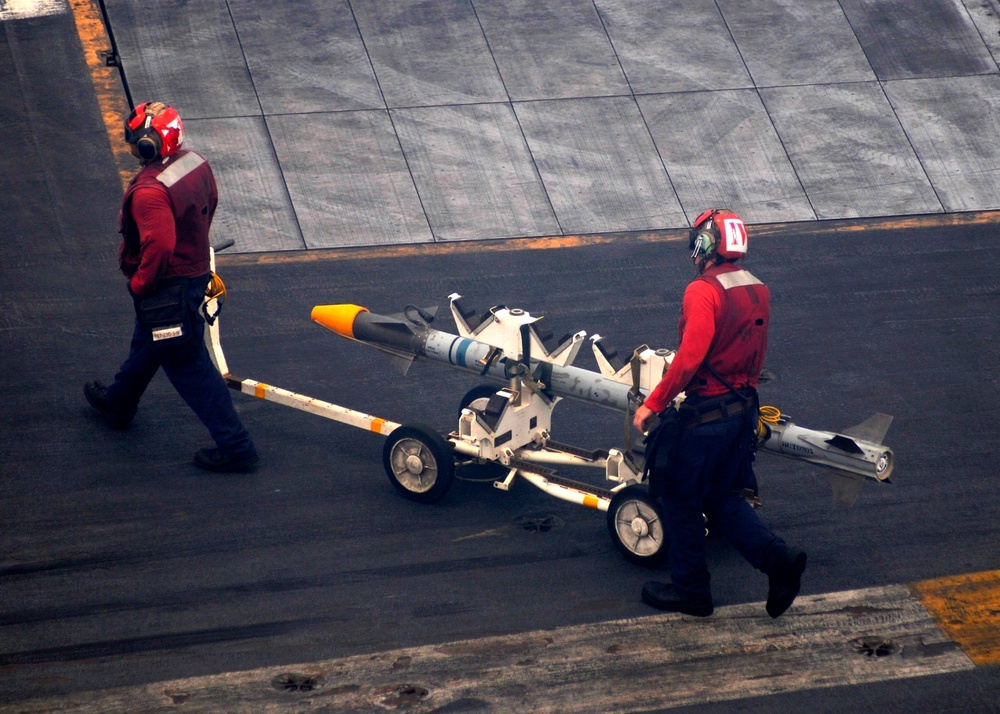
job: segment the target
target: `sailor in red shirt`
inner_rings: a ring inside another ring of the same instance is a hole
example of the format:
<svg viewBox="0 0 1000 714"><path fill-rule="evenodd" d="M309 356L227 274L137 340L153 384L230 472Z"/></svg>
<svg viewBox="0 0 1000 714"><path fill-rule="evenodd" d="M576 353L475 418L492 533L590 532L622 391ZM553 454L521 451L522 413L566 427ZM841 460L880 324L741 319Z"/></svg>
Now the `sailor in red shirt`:
<svg viewBox="0 0 1000 714"><path fill-rule="evenodd" d="M747 232L741 217L726 209L712 209L701 214L694 222L689 246L698 275L685 290L679 327L679 347L666 373L635 413L634 427L645 433L654 415L663 413L683 391L685 397L676 407L681 426L671 463L650 475L651 491L663 500L669 551L672 585L651 581L643 587L643 601L659 609L708 617L714 609L705 554L705 516L711 529L724 535L753 566L770 576L766 610L773 618L781 615L797 596L806 561L805 553L791 549L765 526L744 496L745 489L757 490L752 467L758 404L756 389L766 350L771 297L765 284L735 262L747 254Z"/></svg>
<svg viewBox="0 0 1000 714"><path fill-rule="evenodd" d="M200 154L182 149L184 128L176 109L160 102L146 102L136 107L125 120L125 139L143 167L127 187L118 221L122 239L118 259L137 313L129 355L108 387L95 379L84 386L86 399L114 429L126 429L132 421L148 384L161 367L179 394L207 428L217 446L197 450L193 463L210 471L240 472L251 470L258 460L256 448L235 410L226 383L213 364L203 341L204 321L200 311L210 277L210 253L209 232L218 201L216 182L208 162Z"/></svg>

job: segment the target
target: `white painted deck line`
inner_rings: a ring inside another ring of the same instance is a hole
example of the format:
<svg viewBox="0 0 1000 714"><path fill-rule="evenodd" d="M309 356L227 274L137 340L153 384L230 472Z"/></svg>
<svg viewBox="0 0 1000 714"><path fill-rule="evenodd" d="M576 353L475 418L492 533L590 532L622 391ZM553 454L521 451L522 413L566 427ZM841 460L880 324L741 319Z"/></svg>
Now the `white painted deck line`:
<svg viewBox="0 0 1000 714"><path fill-rule="evenodd" d="M69 9L65 0L0 0L0 21L25 19L64 13Z"/></svg>
<svg viewBox="0 0 1000 714"><path fill-rule="evenodd" d="M316 662L264 668L21 703L0 711L146 712L302 712L429 711L450 705L457 711L534 712L634 712L771 695L779 693L933 675L975 668L967 655L946 637L907 586L893 586L801 597L783 617L771 621L760 602L720 608L707 619L669 614L418 647ZM274 682L303 680L317 678L312 691L279 691ZM883 644L881 656L865 653Z"/></svg>

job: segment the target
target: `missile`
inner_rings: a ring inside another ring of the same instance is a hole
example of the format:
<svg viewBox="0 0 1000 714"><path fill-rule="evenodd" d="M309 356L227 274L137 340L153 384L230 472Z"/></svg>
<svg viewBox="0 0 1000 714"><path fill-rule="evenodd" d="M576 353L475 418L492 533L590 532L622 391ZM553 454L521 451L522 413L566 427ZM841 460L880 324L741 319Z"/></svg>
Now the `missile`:
<svg viewBox="0 0 1000 714"><path fill-rule="evenodd" d="M879 412L857 426L846 428L842 434L808 429L797 426L784 416L767 414L768 407L762 407L765 437L759 444L769 451L832 469L828 476L837 504L853 507L865 477L888 483L895 463L893 451L881 443L892 421L891 416Z"/></svg>
<svg viewBox="0 0 1000 714"><path fill-rule="evenodd" d="M341 336L373 347L388 355L404 375L418 357L435 361L503 383L523 374L525 364L533 382L551 396L564 397L630 413L655 386L669 365L674 353L669 350L652 350L643 346L634 351L631 360L623 360L596 335L590 337L600 372L570 366L583 337L582 331L555 342L540 320L525 312L497 306L479 318L461 306L458 295L450 295L452 311L461 336L429 327L437 308L422 309L410 306L398 315L380 315L354 304L319 305L312 308L311 319ZM759 446L766 450L834 470L830 479L837 502L851 506L865 477L887 483L893 467L893 451L881 443L893 418L880 413L842 433L813 430L794 424L773 407L763 407Z"/></svg>
<svg viewBox="0 0 1000 714"><path fill-rule="evenodd" d="M314 306L310 316L314 321L343 337L367 344L389 355L396 366L404 375L416 358L423 358L444 363L498 382L508 382L512 376L510 359L498 354L495 346L465 337L433 329L426 322L434 311L409 308L399 315L388 316L371 313L367 308L351 304ZM629 386L604 377L592 371L567 365L563 366L539 360L533 363L532 374L551 394L622 411L629 407Z"/></svg>

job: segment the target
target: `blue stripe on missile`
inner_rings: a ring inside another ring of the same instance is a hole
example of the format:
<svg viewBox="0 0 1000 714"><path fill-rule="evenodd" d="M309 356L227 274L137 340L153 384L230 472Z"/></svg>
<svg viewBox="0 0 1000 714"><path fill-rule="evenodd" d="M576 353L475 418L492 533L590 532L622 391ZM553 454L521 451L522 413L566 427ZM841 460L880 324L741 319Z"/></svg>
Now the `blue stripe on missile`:
<svg viewBox="0 0 1000 714"><path fill-rule="evenodd" d="M457 348L453 341L453 347L450 351L450 357L453 353L454 357L451 364L465 368L467 367L465 360L468 349L472 342L472 341L466 338L457 338Z"/></svg>

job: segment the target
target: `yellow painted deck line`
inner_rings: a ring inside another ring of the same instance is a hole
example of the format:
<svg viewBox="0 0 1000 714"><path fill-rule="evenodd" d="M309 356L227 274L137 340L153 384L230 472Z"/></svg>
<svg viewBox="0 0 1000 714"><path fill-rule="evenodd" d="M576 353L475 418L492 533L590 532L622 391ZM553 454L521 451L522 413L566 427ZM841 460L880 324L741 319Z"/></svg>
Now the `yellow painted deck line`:
<svg viewBox="0 0 1000 714"><path fill-rule="evenodd" d="M908 585L897 585L802 597L777 621L766 616L762 602L720 607L711 618L697 618L651 611L649 616L465 640L288 665L282 665L35 700L1 711L72 711L78 714L158 713L182 710L188 714L227 712L281 713L320 710L328 714L402 710L423 711L455 709L510 713L639 712L834 687L851 686L973 670L976 665L944 634ZM106 666L114 666L114 658L105 658Z"/></svg>
<svg viewBox="0 0 1000 714"><path fill-rule="evenodd" d="M221 265L258 265L336 261L381 258L396 258L464 253L482 253L536 250L550 250L633 241L638 242L664 242L688 240L687 230L665 230L636 232L501 239L459 241L440 243L425 243L385 246L310 249L293 251L228 254L220 254L217 259Z"/></svg>
<svg viewBox="0 0 1000 714"><path fill-rule="evenodd" d="M111 51L111 44L97 0L68 0L83 50L84 58L90 74L96 97L108 135L110 150L117 169L123 189L127 186L138 166L136 159L132 157L123 139L123 118L129 107L117 68L106 66L104 53Z"/></svg>
<svg viewBox="0 0 1000 714"><path fill-rule="evenodd" d="M410 244L402 245L311 249L292 251L225 254L218 256L219 264L231 266L300 263L443 255L462 253L480 253L562 249L607 244L688 241L688 229L665 229L652 231L633 231L580 235L552 236ZM826 221L752 225L750 229L755 237L778 237L807 232L811 235L826 235L864 231L983 225L1000 225L1000 210L975 212L880 218L841 219Z"/></svg>
<svg viewBox="0 0 1000 714"><path fill-rule="evenodd" d="M942 578L915 583L913 587L922 603L952 640L959 644L974 663L981 666L1000 664L1000 570Z"/></svg>
<svg viewBox="0 0 1000 714"><path fill-rule="evenodd" d="M808 232L812 235L826 235L838 233L851 233L876 230L900 230L962 226L989 225L1000 224L1000 211L990 210L958 213L929 214L905 216L842 219L836 219L805 223L800 222L760 225L752 226L753 236L780 236L801 233L804 225L808 226Z"/></svg>

